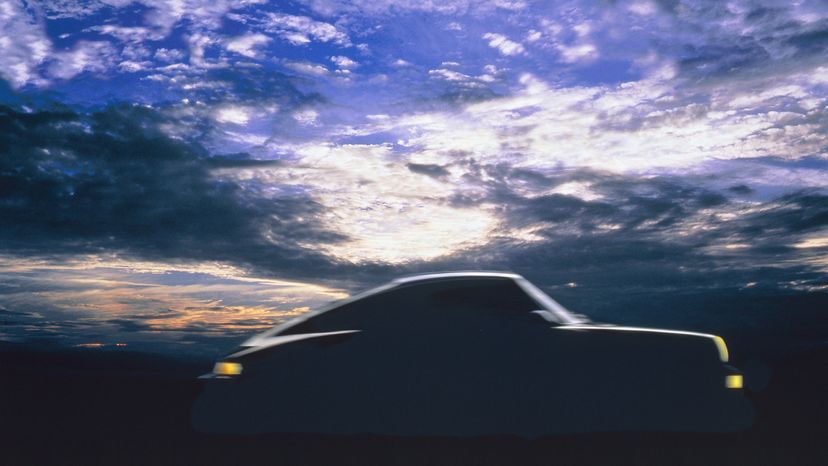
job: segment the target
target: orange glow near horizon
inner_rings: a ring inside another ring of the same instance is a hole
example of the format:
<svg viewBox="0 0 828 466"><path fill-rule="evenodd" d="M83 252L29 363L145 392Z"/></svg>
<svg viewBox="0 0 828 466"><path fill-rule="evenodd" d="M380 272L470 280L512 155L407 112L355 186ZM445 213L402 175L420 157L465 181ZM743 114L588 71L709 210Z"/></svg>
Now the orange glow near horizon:
<svg viewBox="0 0 828 466"><path fill-rule="evenodd" d="M281 321L304 313L327 302L348 297L344 291L308 283L252 277L235 268L215 264L189 265L154 263L103 257L78 257L63 263L4 257L0 256L0 269L25 277L38 291L6 295L15 307L33 316L57 323L70 321L76 328L85 327L95 330L91 334L109 333L117 343L107 343L94 339L76 345L84 348L121 347L127 336L140 340L149 332L162 339L165 332L171 332L169 338L180 338L180 334L243 335L266 329Z"/></svg>

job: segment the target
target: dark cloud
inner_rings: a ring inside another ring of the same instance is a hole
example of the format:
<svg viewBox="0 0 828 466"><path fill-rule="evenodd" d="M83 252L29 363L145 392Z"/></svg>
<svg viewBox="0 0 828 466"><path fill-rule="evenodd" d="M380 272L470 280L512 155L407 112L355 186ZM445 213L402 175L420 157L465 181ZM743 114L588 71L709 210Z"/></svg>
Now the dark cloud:
<svg viewBox="0 0 828 466"><path fill-rule="evenodd" d="M212 170L266 164L239 154L225 158L211 157L200 145L173 138L159 130L159 125L170 122L154 110L138 106L115 106L87 115L61 110L24 113L5 106L0 109L0 237L3 251L13 254L73 254L111 251L164 260L223 260L271 270L310 271L331 268L331 263L319 253L296 245L297 237L310 244L327 244L343 240L342 236L326 229L317 219L325 210L307 194L261 197L251 194L237 183L215 176Z"/></svg>
<svg viewBox="0 0 828 466"><path fill-rule="evenodd" d="M111 319L102 322L108 324L115 325L119 331L128 333L148 331L153 330L152 326L145 323L138 319L135 319L135 315L129 318Z"/></svg>
<svg viewBox="0 0 828 466"><path fill-rule="evenodd" d="M461 206L485 204L495 205L500 213L502 237L485 246L461 252L423 266L433 269L484 268L517 270L548 286L577 282L589 287L618 290L697 289L737 289L751 282L764 282L785 287L797 280L818 280L823 274L816 266L810 265L811 253L792 247L806 235L828 228L828 196L820 191L802 191L787 194L743 212L746 205L729 196L750 193L750 188L740 185L720 191L702 186L678 176L667 176L642 178L583 170L554 173L531 173L502 166L480 166L487 182L481 182L476 198L459 194L451 201ZM526 196L515 190L514 186L551 189L571 181L589 181L591 191L602 196L591 200L562 194ZM528 241L513 237L513 232L532 226L535 240ZM733 217L723 221L716 213L728 214ZM730 243L739 243L738 249L723 248Z"/></svg>
<svg viewBox="0 0 828 466"><path fill-rule="evenodd" d="M24 312L19 312L11 311L5 308L1 307L0 308L0 316L5 317L19 317L30 316L31 314L32 313Z"/></svg>
<svg viewBox="0 0 828 466"><path fill-rule="evenodd" d="M758 44L745 44L743 45L705 45L700 47L688 46L684 57L678 62L679 66L684 73L691 73L698 77L711 76L726 74L735 74L767 61L770 57L766 50Z"/></svg>
<svg viewBox="0 0 828 466"><path fill-rule="evenodd" d="M451 173L444 167L439 165L433 164L426 164L408 163L407 168L412 172L430 176L434 178L442 178L447 176Z"/></svg>
<svg viewBox="0 0 828 466"><path fill-rule="evenodd" d="M820 29L812 30L792 35L785 39L785 43L796 48L799 55L822 54L828 47L828 24L822 24Z"/></svg>
<svg viewBox="0 0 828 466"><path fill-rule="evenodd" d="M743 184L738 184L740 185L735 185L728 188L728 192L729 191L736 194L744 195L748 195L754 192L754 190L748 186Z"/></svg>
<svg viewBox="0 0 828 466"><path fill-rule="evenodd" d="M749 236L754 240L772 241L783 246L789 245L801 234L819 230L828 227L828 195L816 190L806 190L785 195L772 202L766 210L747 216L738 223L740 232Z"/></svg>

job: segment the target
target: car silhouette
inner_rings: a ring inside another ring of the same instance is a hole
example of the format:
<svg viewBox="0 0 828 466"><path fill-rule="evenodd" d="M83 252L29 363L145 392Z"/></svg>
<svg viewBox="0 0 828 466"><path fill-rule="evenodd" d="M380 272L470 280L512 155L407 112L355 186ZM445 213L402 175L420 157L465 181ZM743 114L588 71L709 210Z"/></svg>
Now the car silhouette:
<svg viewBox="0 0 828 466"><path fill-rule="evenodd" d="M744 395L742 373L728 365L728 350L722 337L683 331L599 325L570 312L518 274L485 272L452 272L403 278L293 319L253 337L217 362L212 373L202 376L205 385L192 410L192 425L201 432L239 434L282 432L300 433L465 436L508 434L533 437L550 434L619 431L729 431L747 428L753 420L753 408Z"/></svg>

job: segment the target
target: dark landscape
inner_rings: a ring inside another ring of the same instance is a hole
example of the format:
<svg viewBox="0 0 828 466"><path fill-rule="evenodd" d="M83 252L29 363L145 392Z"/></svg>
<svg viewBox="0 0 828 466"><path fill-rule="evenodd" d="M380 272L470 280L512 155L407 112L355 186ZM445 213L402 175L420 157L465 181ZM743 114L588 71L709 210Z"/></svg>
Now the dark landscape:
<svg viewBox="0 0 828 466"><path fill-rule="evenodd" d="M324 436L305 434L246 436L219 436L194 433L189 424L189 407L201 388L197 376L212 367L210 359L178 359L163 355L137 353L118 348L100 349L40 350L4 345L0 354L0 386L3 465L87 464L152 465L213 464L369 464L402 465L522 464L823 465L828 457L828 403L824 400L828 387L828 348L819 348L788 355L769 364L767 385L760 391L747 391L757 410L756 424L748 431L722 434L653 432L576 434L527 439L510 436L467 438L414 438L365 435L347 436Z"/></svg>

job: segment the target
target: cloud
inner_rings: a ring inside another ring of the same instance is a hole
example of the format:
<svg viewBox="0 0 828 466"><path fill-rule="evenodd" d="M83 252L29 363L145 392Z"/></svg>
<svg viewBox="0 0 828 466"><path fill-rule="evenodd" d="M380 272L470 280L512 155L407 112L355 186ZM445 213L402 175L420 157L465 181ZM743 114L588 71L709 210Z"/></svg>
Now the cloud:
<svg viewBox="0 0 828 466"><path fill-rule="evenodd" d="M466 182L478 184L473 197L457 191L453 201L468 208L489 206L498 212L502 222L490 235L490 242L429 262L428 267L442 269L495 267L520 271L546 286L563 288L573 280L588 293L613 293L633 287L643 290L679 289L689 293L697 286L703 294L713 289L738 289L753 281L771 288L798 288L800 281L814 287L825 284L824 273L828 268L817 251L825 252L828 222L828 198L823 190L794 192L762 202L732 198L729 193L709 189L681 176L633 177L589 170L530 171L499 165L477 165L473 175L467 175ZM584 196L583 186L594 195ZM573 184L582 188L573 190Z"/></svg>
<svg viewBox="0 0 828 466"><path fill-rule="evenodd" d="M0 76L7 80L15 87L20 87L30 83L37 84L43 84L43 78L39 76L38 66L49 58L52 48L51 40L46 35L44 25L16 1L4 0L0 4Z"/></svg>
<svg viewBox="0 0 828 466"><path fill-rule="evenodd" d="M409 163L406 165L409 170L413 172L422 174L436 178L442 178L451 174L445 167L433 164L423 164Z"/></svg>
<svg viewBox="0 0 828 466"><path fill-rule="evenodd" d="M154 53L154 58L158 60L163 63L168 63L180 61L184 58L184 54L182 51L175 49L168 49L163 47L157 49Z"/></svg>
<svg viewBox="0 0 828 466"><path fill-rule="evenodd" d="M431 79L445 84L445 88L440 98L443 100L457 102L485 100L491 98L495 92L490 89L489 84L497 80L495 77L490 75L482 75L474 77L457 71L445 68L428 70L428 74Z"/></svg>
<svg viewBox="0 0 828 466"><path fill-rule="evenodd" d="M325 43L330 42L345 47L352 46L348 35L338 29L334 25L307 17L280 13L268 13L265 19L256 19L252 21L261 23L266 31L277 35L294 45L306 45L313 41L317 41Z"/></svg>
<svg viewBox="0 0 828 466"><path fill-rule="evenodd" d="M487 33L482 36L483 39L488 41L489 46L498 50L503 56L511 56L520 55L525 53L524 47L520 43L512 41L503 35L495 33Z"/></svg>
<svg viewBox="0 0 828 466"><path fill-rule="evenodd" d="M828 9L816 8L810 2L783 4L764 4L744 1L726 5L715 2L702 2L694 6L666 10L668 21L657 29L666 33L665 26L673 29L672 40L685 44L685 52L679 61L683 73L698 80L710 80L726 78L745 80L753 77L787 75L792 69L808 69L818 64L817 56L825 52L828 42L821 40L821 32L828 17Z"/></svg>
<svg viewBox="0 0 828 466"><path fill-rule="evenodd" d="M497 0L449 0L445 1L419 0L306 0L302 2L307 4L317 13L327 16L334 16L344 14L358 15L370 17L390 15L403 15L409 13L428 13L449 16L471 14L482 15L500 12L514 12L527 9L527 2L521 1ZM449 28L458 23L453 23L449 23Z"/></svg>
<svg viewBox="0 0 828 466"><path fill-rule="evenodd" d="M236 106L225 106L225 107L218 109L214 118L221 123L230 123L240 125L246 124L250 119L250 110L244 107Z"/></svg>
<svg viewBox="0 0 828 466"><path fill-rule="evenodd" d="M206 38L209 32L220 28L222 18L230 11L247 7L261 1L193 0L146 0L139 2L147 9L139 24L119 24L121 17L101 24L89 24L90 18L109 10L117 13L134 2L77 2L71 1L49 2L35 2L27 9L17 2L6 0L0 4L0 75L15 87L31 84L42 86L49 84L48 78L69 79L85 71L91 71L105 74L121 63L139 62L128 55L137 49L170 36L178 25L185 22L195 38ZM53 40L47 35L42 12L49 21L70 19L82 21L89 26L60 37L65 39L76 34L98 34L99 39L116 38L124 48L117 47L107 41L84 38L71 42L68 50L53 52ZM208 42L201 41L190 48L195 56L192 61L204 66L203 49ZM119 66L122 72L133 73L140 70L133 66ZM41 68L45 63L49 73L44 77ZM236 52L253 53L249 47ZM250 34L247 40L257 40L255 34ZM234 41L235 47L242 47L242 43Z"/></svg>
<svg viewBox="0 0 828 466"><path fill-rule="evenodd" d="M329 74L329 70L324 66L319 64L307 62L287 61L284 62L284 66L296 72L303 74L315 76L325 76Z"/></svg>
<svg viewBox="0 0 828 466"><path fill-rule="evenodd" d="M258 58L257 48L270 42L270 38L262 34L245 34L247 35L238 36L228 40L226 46L228 50L250 58Z"/></svg>
<svg viewBox="0 0 828 466"><path fill-rule="evenodd" d="M36 1L32 2L45 12L45 16L49 19L77 19L86 17L95 14L107 6L107 2L97 1L93 0L89 1L59 0L49 0L47 1ZM131 2L122 0L117 0L113 1L108 1L109 5L122 7Z"/></svg>
<svg viewBox="0 0 828 466"><path fill-rule="evenodd" d="M228 261L276 270L281 265L296 271L330 267L333 263L318 251L319 246L341 241L346 238L320 224L324 209L309 194L299 191L280 193L276 190L261 191L255 186L247 186L214 176L211 160L201 146L173 138L160 131L165 119L153 110L140 107L111 108L87 116L66 111L56 112L19 113L5 106L0 117L6 130L0 138L0 145L9 148L0 162L2 242L4 252L15 254L80 254L97 250L120 251L151 258ZM225 159L221 165L223 172L232 171L233 159ZM236 165L247 167L243 158ZM301 237L305 247L295 241Z"/></svg>
<svg viewBox="0 0 828 466"><path fill-rule="evenodd" d="M468 82L473 81L471 77L462 73L444 68L429 70L429 76L436 77L447 81L460 82Z"/></svg>
<svg viewBox="0 0 828 466"><path fill-rule="evenodd" d="M389 14L393 12L405 12L409 11L426 12L434 12L442 14L456 14L468 11L470 2L466 0L452 0L441 2L409 0L381 0L377 1L357 0L310 0L306 1L314 11L323 15L330 16L344 13L359 14L372 16Z"/></svg>
<svg viewBox="0 0 828 466"><path fill-rule="evenodd" d="M559 45L556 47L560 54L563 62L568 63L575 63L587 60L592 60L598 56L598 52L594 44L584 43L570 46L563 45Z"/></svg>
<svg viewBox="0 0 828 466"><path fill-rule="evenodd" d="M107 24L87 28L84 32L94 31L104 35L108 35L116 38L124 42L134 42L139 43L148 40L158 40L164 37L157 32L145 27L135 26L130 27Z"/></svg>
<svg viewBox="0 0 828 466"><path fill-rule="evenodd" d="M144 20L147 24L161 31L165 36L171 32L176 25L185 20L189 21L192 29L196 31L206 31L220 29L222 18L231 11L262 3L263 0L145 0L140 2L151 9L146 13Z"/></svg>
<svg viewBox="0 0 828 466"><path fill-rule="evenodd" d="M0 281L13 286L0 288L0 338L6 341L26 341L45 336L54 338L56 330L63 332L58 336L68 345L94 341L171 345L202 335L199 351L224 349L227 337L239 339L332 300L348 296L343 290L301 282L248 277L242 270L226 266L188 265L160 262L144 262L107 255L91 255L59 260L53 257L46 260L0 256Z"/></svg>
<svg viewBox="0 0 828 466"><path fill-rule="evenodd" d="M83 72L106 72L116 61L117 54L113 46L108 42L98 41L92 42L84 41L80 41L69 51L55 53L49 68L49 75L59 79L70 79Z"/></svg>
<svg viewBox="0 0 828 466"><path fill-rule="evenodd" d="M342 69L350 69L357 68L360 64L345 56L332 56L329 60Z"/></svg>
<svg viewBox="0 0 828 466"><path fill-rule="evenodd" d="M610 86L553 87L529 74L521 78L522 88L507 96L488 98L445 111L421 112L400 115L393 119L375 124L373 131L405 135L406 147L417 148L418 156L431 163L447 164L454 159L453 153L465 153L487 162L506 160L520 167L593 167L622 172L686 168L711 160L780 156L792 160L820 154L826 143L826 123L817 107L805 108L790 104L790 89L783 87L768 88L766 95L734 88L732 93L681 97L667 81L653 80ZM793 100L823 102L825 98L818 89L804 85L797 88L801 94ZM742 95L759 99L741 101ZM792 82L805 77L790 76Z"/></svg>
<svg viewBox="0 0 828 466"><path fill-rule="evenodd" d="M282 185L294 189L309 189L315 191L318 202L331 208L330 213L323 216L325 224L347 237L343 241L311 244L304 238L295 238L302 243L337 259L367 268L372 264L397 264L434 258L469 245L485 243L487 234L495 222L490 212L453 206L440 201L452 192L451 184L416 172L418 166L411 167L397 162L389 146L366 144L335 144L319 141L295 145L293 149L293 161L289 170L254 169L235 172L234 178L238 183L262 186Z"/></svg>

